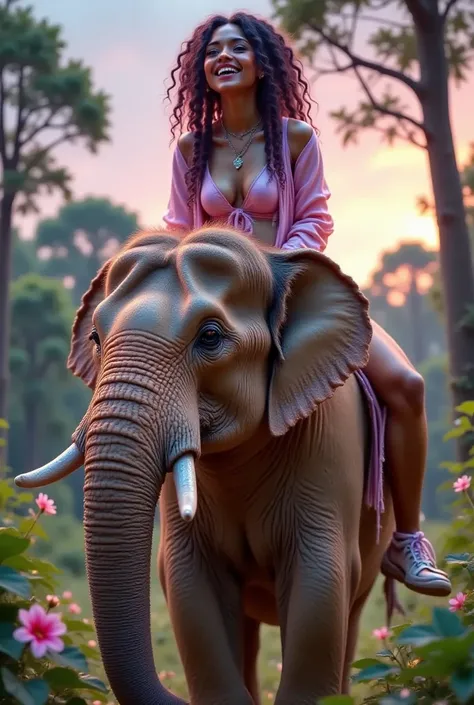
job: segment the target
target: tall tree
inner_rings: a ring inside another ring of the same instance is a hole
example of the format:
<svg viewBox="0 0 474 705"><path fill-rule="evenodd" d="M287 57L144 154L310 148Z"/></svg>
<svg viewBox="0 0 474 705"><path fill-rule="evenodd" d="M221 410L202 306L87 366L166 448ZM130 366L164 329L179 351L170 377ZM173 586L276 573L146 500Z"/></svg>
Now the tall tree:
<svg viewBox="0 0 474 705"><path fill-rule="evenodd" d="M474 278L471 265L470 246L460 176L457 167L449 108L449 79L459 84L466 81L474 50L474 12L471 0L273 0L276 11L286 30L296 35L306 56L320 74L352 74L364 96L353 110L343 107L332 114L345 145L355 142L363 129L377 130L388 143L403 139L427 152L439 232L440 266L446 305L446 322L452 390L456 404L473 395L465 381L473 370L474 330L467 321L474 302ZM364 38L371 56L364 56L358 51Z"/></svg>
<svg viewBox="0 0 474 705"><path fill-rule="evenodd" d="M77 304L102 264L138 227L137 215L120 205L116 205L106 198L89 198L83 200L71 202L61 208L56 218L40 221L36 231L36 245L40 252L45 249L49 257L44 264L45 274L74 280L74 299Z"/></svg>
<svg viewBox="0 0 474 705"><path fill-rule="evenodd" d="M67 381L66 359L69 349L71 322L73 318L73 309L71 299L61 282L35 274L27 274L14 281L12 285L12 320L10 358L11 371L14 380L15 396L24 427L25 469L37 467L39 441L52 417L50 409L54 407L59 387Z"/></svg>
<svg viewBox="0 0 474 705"><path fill-rule="evenodd" d="M31 8L18 7L18 0L0 0L0 161L3 173L0 191L0 417L5 417L7 409L8 355L10 332L9 285L11 278L12 242L12 218L15 208L21 213L38 210L37 199L42 192L50 193L58 189L69 199L71 175L66 169L57 165L52 153L60 144L80 139L91 152L95 153L99 144L107 139L109 104L108 96L104 92L94 90L90 70L79 61L64 62L63 55L66 45L61 36L61 27L35 18Z"/></svg>
<svg viewBox="0 0 474 705"><path fill-rule="evenodd" d="M426 295L431 289L434 276L438 268L438 256L436 252L425 247L418 242L401 243L396 249L382 253L380 265L372 274L369 285L365 292L372 304L372 316L378 321L377 313L386 313L389 308L401 309L397 324L404 327L400 333L403 343L396 334L395 336L417 367L429 355L430 347L439 346L438 354L443 348L442 331L434 311L430 307ZM389 333L390 321L380 322L386 325Z"/></svg>

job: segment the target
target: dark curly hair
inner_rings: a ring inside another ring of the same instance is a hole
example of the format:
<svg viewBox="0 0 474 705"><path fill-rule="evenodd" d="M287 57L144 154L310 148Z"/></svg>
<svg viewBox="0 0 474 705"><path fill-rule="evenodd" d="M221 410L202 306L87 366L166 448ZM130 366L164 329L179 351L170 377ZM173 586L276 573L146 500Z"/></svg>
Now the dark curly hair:
<svg viewBox="0 0 474 705"><path fill-rule="evenodd" d="M167 98L171 102L170 94L178 86L176 102L170 119L173 142L178 126L181 134L186 130L194 133L192 161L186 176L190 204L194 201L202 180L211 149L213 121L220 115L220 96L208 88L204 70L206 48L217 28L230 23L238 26L250 44L255 54L257 66L264 72L264 77L259 81L257 91L257 104L263 123L267 164L271 176L276 176L283 189L285 184L282 148L282 116L303 120L312 124L310 113L311 105L308 84L304 78L301 64L284 38L266 21L246 13L239 12L229 17L214 15L197 27L192 36L183 46L171 75L172 84L167 91Z"/></svg>

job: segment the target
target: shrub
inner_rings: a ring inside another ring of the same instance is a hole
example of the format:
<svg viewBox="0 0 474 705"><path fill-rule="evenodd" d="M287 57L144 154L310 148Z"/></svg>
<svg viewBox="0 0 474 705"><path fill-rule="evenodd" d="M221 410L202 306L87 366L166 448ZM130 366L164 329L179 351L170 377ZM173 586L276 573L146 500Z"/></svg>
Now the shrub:
<svg viewBox="0 0 474 705"><path fill-rule="evenodd" d="M453 582L454 592L448 607L434 607L430 623L400 625L390 630L386 626L374 631L374 637L380 641L383 647L374 658L361 659L352 665L358 671L353 677L353 682L371 684L371 693L363 702L390 705L419 703L429 705L463 704L474 703L474 503L471 492L471 473L474 467L474 445L468 461L463 463L443 463L443 467L457 477L440 488L454 490L458 497L453 505L456 514L445 537L446 565ZM460 415L453 427L445 436L445 440L474 433L474 401L465 403L456 409ZM351 696L332 696L319 701L324 705L349 705L356 702Z"/></svg>
<svg viewBox="0 0 474 705"><path fill-rule="evenodd" d="M85 705L92 701L106 702L108 689L103 682L89 674L89 662L99 661L99 654L96 646L94 626L88 621L78 618L79 608L72 603L70 594L59 598L54 595L57 584L55 576L60 572L53 564L34 555L31 548L38 539L49 539L40 521L43 514L56 514L55 502L41 492L36 499L36 511L31 508L28 516L23 515L25 507L33 504L34 498L31 493L18 491L11 480L0 478L0 514L3 524L0 528L0 705ZM68 615L60 608L67 605Z"/></svg>

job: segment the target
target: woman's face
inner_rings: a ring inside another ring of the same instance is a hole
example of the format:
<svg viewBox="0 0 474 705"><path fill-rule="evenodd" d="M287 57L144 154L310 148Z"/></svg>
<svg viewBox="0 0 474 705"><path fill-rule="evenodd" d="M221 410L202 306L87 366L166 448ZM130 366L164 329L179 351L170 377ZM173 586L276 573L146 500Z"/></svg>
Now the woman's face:
<svg viewBox="0 0 474 705"><path fill-rule="evenodd" d="M255 87L258 79L258 73L254 51L239 27L233 24L225 24L215 31L207 47L204 65L204 69L207 82L211 89L220 94L245 90Z"/></svg>

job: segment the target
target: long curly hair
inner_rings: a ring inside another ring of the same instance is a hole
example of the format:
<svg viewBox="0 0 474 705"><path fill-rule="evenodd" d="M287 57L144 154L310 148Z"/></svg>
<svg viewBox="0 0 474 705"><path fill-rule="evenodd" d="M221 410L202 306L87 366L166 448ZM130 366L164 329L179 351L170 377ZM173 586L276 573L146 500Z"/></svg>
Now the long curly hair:
<svg viewBox="0 0 474 705"><path fill-rule="evenodd" d="M238 26L250 44L255 54L257 66L264 74L257 87L257 105L263 124L267 165L270 175L277 178L283 189L285 184L282 148L282 116L303 120L312 125L310 114L311 102L308 84L304 78L301 63L283 37L266 21L246 13L238 12L229 17L214 15L197 27L192 36L183 46L171 75L171 85L167 91L167 98L171 103L171 93L177 86L177 95L170 119L173 142L178 127L181 135L186 129L194 134L192 160L186 176L190 204L194 201L199 190L212 146L212 125L221 113L220 96L208 87L204 70L204 64L207 46L217 28L230 23Z"/></svg>

